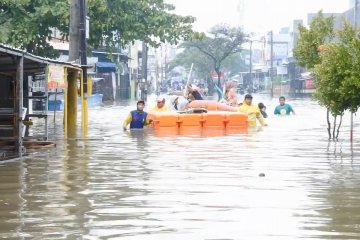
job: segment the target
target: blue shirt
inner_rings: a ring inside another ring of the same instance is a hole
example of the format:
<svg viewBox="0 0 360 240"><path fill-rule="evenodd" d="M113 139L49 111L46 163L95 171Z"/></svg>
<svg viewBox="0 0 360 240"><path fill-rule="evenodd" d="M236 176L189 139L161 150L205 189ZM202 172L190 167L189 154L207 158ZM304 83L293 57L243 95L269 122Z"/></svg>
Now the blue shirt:
<svg viewBox="0 0 360 240"><path fill-rule="evenodd" d="M131 115L132 119L130 123L130 129L142 129L144 126L146 121L147 113L143 111L139 111L136 110L132 111L131 110Z"/></svg>
<svg viewBox="0 0 360 240"><path fill-rule="evenodd" d="M294 114L294 111L290 104L284 104L283 106L279 105L275 108L274 113L276 115L289 115L292 111Z"/></svg>

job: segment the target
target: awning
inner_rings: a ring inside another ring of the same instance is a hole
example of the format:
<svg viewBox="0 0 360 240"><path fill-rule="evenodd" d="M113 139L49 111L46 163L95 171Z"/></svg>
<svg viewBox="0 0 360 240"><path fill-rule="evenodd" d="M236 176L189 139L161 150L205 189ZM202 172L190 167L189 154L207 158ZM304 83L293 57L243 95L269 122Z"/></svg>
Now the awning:
<svg viewBox="0 0 360 240"><path fill-rule="evenodd" d="M96 66L96 71L99 72L103 73L110 72L116 72L117 65L115 63L107 62L98 62L94 65Z"/></svg>

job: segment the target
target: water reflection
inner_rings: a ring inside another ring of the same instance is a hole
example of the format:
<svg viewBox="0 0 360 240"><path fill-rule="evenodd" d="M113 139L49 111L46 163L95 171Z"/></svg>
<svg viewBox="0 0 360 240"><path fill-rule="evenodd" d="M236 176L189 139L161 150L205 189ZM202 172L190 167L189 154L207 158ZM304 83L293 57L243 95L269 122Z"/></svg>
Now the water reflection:
<svg viewBox="0 0 360 240"><path fill-rule="evenodd" d="M24 222L23 213L26 202L22 195L26 188L26 184L23 180L25 175L25 171L21 164L17 163L8 163L7 166L7 171L0 174L0 222L1 220L0 229L0 237L8 239L15 238L20 236L24 234L23 232Z"/></svg>
<svg viewBox="0 0 360 240"><path fill-rule="evenodd" d="M322 232L315 235L319 238L326 239L359 239L360 226L356 223L360 222L360 215L359 193L358 188L360 181L359 164L354 162L353 156L354 152L354 148L352 144L348 143L330 141L327 146L327 159L330 164L329 172L328 176L323 177L318 173L313 182L317 182L318 187L324 191L312 191L310 196L314 199L322 199L314 209L315 213L318 217L317 221L306 222L305 228L313 231ZM319 220L326 220L326 224L322 224Z"/></svg>
<svg viewBox="0 0 360 240"><path fill-rule="evenodd" d="M360 193L358 189L360 179L359 156L359 138L356 132L353 147L347 140L348 127L346 116L340 142L327 142L325 111L310 100L290 100L298 115L287 117L271 116L267 119L269 126L261 129L251 129L244 132L205 131L183 132L159 132L149 129L142 131L122 131L121 121L133 107L126 105L112 106L94 109L89 114L89 132L87 140L81 137L66 140L57 132L58 148L37 155L33 155L22 162L0 163L0 238L17 239L222 239L357 239L360 234L359 224L360 208L359 203ZM259 96L259 101L265 102L270 111L277 104L277 100L272 102ZM260 172L266 176L259 177ZM360 127L357 123L355 129Z"/></svg>

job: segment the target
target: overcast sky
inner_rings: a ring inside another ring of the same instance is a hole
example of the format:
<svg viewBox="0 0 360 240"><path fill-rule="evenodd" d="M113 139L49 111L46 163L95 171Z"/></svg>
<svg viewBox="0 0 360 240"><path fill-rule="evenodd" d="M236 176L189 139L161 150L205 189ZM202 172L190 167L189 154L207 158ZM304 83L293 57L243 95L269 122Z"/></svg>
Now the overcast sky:
<svg viewBox="0 0 360 240"><path fill-rule="evenodd" d="M220 23L227 23L233 26L240 26L242 21L246 31L250 32L263 32L271 30L277 31L282 27L288 26L293 19L302 19L306 22L306 14L310 12L316 12L321 9L325 12L343 12L350 8L350 4L351 0L243 0L243 14L241 19L239 12L241 4L239 4L240 0L166 0L164 1L176 5L175 13L183 15L192 15L198 19L194 25L196 31L207 31L210 27Z"/></svg>

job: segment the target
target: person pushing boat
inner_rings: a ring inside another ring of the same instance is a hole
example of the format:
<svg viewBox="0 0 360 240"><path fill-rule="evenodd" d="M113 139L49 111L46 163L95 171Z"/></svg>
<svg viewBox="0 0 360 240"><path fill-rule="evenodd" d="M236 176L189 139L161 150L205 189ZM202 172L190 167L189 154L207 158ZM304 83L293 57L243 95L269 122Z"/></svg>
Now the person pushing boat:
<svg viewBox="0 0 360 240"><path fill-rule="evenodd" d="M127 129L127 127L130 123L130 129L143 129L143 127L152 123L152 120L147 118L148 116L147 112L146 112L143 110L145 106L145 101L141 100L137 102L137 109L130 112L126 119L124 121L123 126L123 130L126 131Z"/></svg>
<svg viewBox="0 0 360 240"><path fill-rule="evenodd" d="M163 97L158 97L156 101L157 105L156 103L156 107L155 105L150 111L170 111L170 108L169 107L165 105L165 98Z"/></svg>

